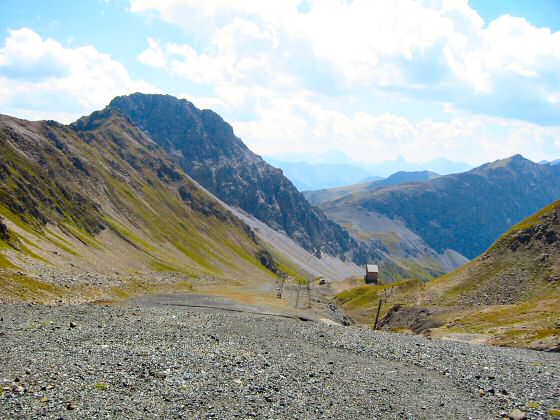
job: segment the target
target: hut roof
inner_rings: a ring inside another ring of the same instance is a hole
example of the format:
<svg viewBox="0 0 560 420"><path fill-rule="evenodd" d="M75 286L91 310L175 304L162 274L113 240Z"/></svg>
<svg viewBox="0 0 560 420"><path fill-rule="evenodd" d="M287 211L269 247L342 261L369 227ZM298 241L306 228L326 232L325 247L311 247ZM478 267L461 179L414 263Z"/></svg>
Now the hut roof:
<svg viewBox="0 0 560 420"><path fill-rule="evenodd" d="M366 267L366 271L369 273L378 273L378 265L371 264L367 264Z"/></svg>

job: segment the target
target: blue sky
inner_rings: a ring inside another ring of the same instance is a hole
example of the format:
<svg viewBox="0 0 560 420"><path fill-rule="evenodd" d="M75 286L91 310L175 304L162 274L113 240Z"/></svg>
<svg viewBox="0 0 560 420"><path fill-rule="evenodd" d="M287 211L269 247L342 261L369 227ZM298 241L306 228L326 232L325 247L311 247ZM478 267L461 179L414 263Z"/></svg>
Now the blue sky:
<svg viewBox="0 0 560 420"><path fill-rule="evenodd" d="M402 156L411 161L426 161L440 157L477 164L519 152L535 160L560 158L560 0L505 1L467 0L280 0L133 0L29 1L0 0L0 113L31 119L56 119L67 123L106 105L112 97L137 91L167 93L188 99L201 108L213 108L232 124L236 132L255 152L270 155L293 153L309 155L340 149L357 161L378 162Z"/></svg>

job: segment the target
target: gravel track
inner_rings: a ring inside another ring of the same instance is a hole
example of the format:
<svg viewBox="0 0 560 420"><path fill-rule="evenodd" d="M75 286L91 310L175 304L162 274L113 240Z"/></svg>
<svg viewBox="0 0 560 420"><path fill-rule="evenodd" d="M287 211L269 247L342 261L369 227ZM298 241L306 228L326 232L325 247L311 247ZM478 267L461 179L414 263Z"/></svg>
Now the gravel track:
<svg viewBox="0 0 560 420"><path fill-rule="evenodd" d="M509 415L515 407L525 411L531 419L550 417L549 410L560 407L560 358L557 354L482 346L411 336L370 331L362 328L333 326L270 316L171 306L139 306L132 304L104 306L90 304L49 306L0 305L0 386L0 418L127 418L298 418L363 418L490 419Z"/></svg>

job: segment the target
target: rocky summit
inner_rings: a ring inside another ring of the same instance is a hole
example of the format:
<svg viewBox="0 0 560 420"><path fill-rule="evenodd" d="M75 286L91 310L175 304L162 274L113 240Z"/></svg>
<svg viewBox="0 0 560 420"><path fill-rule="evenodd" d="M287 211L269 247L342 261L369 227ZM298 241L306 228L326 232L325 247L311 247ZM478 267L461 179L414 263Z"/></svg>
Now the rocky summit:
<svg viewBox="0 0 560 420"><path fill-rule="evenodd" d="M352 239L348 233L307 202L305 198L283 174L281 170L273 167L251 151L234 133L232 127L213 111L197 109L192 103L166 95L134 94L116 98L110 103L109 108L117 110L128 117L133 124L145 132L168 152L171 157L196 181L229 205L240 208L277 230L284 232L307 250L318 255L322 252L364 263L367 259L366 249ZM77 125L85 124L79 121Z"/></svg>

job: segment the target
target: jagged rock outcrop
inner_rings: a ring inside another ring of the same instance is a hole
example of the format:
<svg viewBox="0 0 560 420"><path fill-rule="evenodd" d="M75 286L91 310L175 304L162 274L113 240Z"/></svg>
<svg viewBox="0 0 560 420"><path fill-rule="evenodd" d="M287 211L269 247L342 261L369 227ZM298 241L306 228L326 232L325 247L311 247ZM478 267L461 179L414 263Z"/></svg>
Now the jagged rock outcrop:
<svg viewBox="0 0 560 420"><path fill-rule="evenodd" d="M257 258L262 265L270 271L274 273L280 277L285 277L288 275L282 270L281 270L278 264L275 260L273 256L266 250L260 250L256 255Z"/></svg>
<svg viewBox="0 0 560 420"><path fill-rule="evenodd" d="M5 242L9 242L10 238L8 228L3 217L0 216L0 240Z"/></svg>
<svg viewBox="0 0 560 420"><path fill-rule="evenodd" d="M279 231L283 231L303 247L319 256L321 252L362 263L376 253L353 240L347 232L306 201L304 197L283 174L281 170L270 166L259 156L250 151L242 141L236 137L231 126L211 110L199 110L190 102L166 95L148 95L139 93L115 98L108 107L113 110L117 110L128 117L132 123L145 132L168 152L171 157L194 179L211 192L230 205L240 208ZM77 125L83 125L84 121L78 121Z"/></svg>

